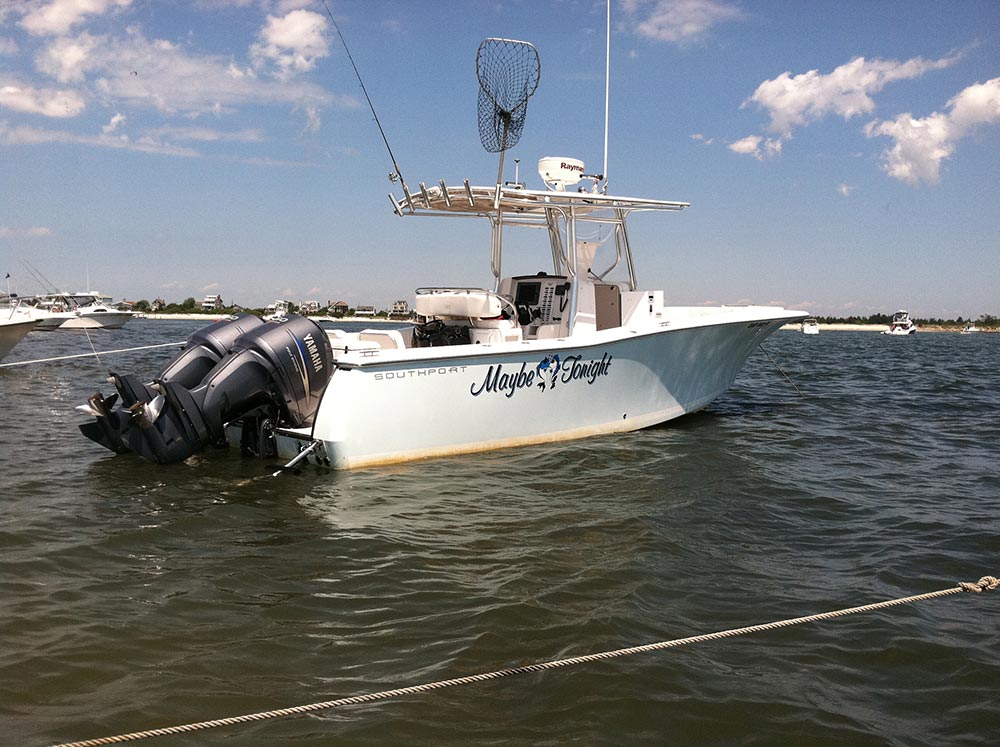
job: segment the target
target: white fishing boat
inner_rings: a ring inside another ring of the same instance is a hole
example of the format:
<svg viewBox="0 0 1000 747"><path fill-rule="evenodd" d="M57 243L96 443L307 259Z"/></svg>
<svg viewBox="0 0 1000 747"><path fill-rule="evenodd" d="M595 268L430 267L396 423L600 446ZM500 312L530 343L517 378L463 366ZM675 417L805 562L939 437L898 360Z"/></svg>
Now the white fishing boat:
<svg viewBox="0 0 1000 747"><path fill-rule="evenodd" d="M403 194L392 198L395 213L404 218L433 216L478 219L492 227L488 256L492 281L485 286L418 288L414 299L419 322L408 328L328 332L306 318L290 314L266 322L249 314L220 322L191 335L186 348L150 384L128 375L113 375L118 393L106 399L97 393L78 409L96 418L80 427L86 436L117 452L132 451L160 464L183 459L208 445L233 440L252 453L296 461L310 454L322 463L343 469L629 432L703 409L730 386L747 357L777 328L804 319L805 312L762 306L677 307L664 304L664 291L643 289L638 283L628 223L634 213L678 213L688 202L609 195L603 175L587 175L582 160L546 157L538 161L539 188L502 182L503 152L518 139L532 80L510 81L511 71L530 70L534 47L524 42L490 38L481 45L477 66L487 101L486 127L480 98L481 138L488 151L502 153L497 183L425 186L412 194L401 177ZM536 260L507 273L503 243L508 231L526 228L542 240ZM500 89L520 92L518 101L501 100L483 77L480 59L494 53L527 58L495 70Z"/></svg>
<svg viewBox="0 0 1000 747"><path fill-rule="evenodd" d="M913 334L917 331L917 326L910 318L907 310L899 310L894 314L891 322L889 328L880 333L886 335L901 336Z"/></svg>
<svg viewBox="0 0 1000 747"><path fill-rule="evenodd" d="M130 311L123 311L110 306L107 299L98 293L88 291L69 294L52 294L42 297L43 301L39 304L44 307L44 303L57 304L60 308L69 310L70 316L59 327L59 329L117 329L123 327L134 314Z"/></svg>
<svg viewBox="0 0 1000 747"><path fill-rule="evenodd" d="M35 322L35 329L42 331L51 331L57 329L74 317L73 312L57 304L40 304L37 298L25 299L12 310L12 317L24 320L31 320Z"/></svg>
<svg viewBox="0 0 1000 747"><path fill-rule="evenodd" d="M818 320L812 317L808 317L801 322L800 330L803 334L818 335L820 330Z"/></svg>
<svg viewBox="0 0 1000 747"><path fill-rule="evenodd" d="M73 293L50 293L37 296L18 305L14 313L23 318L34 319L37 323L36 329L49 331L59 329L69 330L78 329L117 329L123 327L134 314L130 311L124 311L114 308L107 303L105 298L98 293L88 291Z"/></svg>
<svg viewBox="0 0 1000 747"><path fill-rule="evenodd" d="M37 324L36 320L5 314L0 319L0 361L4 358L16 344L22 340Z"/></svg>
<svg viewBox="0 0 1000 747"><path fill-rule="evenodd" d="M981 328L977 327L975 323L970 321L965 326L961 332L961 334L970 334L977 333L981 332Z"/></svg>

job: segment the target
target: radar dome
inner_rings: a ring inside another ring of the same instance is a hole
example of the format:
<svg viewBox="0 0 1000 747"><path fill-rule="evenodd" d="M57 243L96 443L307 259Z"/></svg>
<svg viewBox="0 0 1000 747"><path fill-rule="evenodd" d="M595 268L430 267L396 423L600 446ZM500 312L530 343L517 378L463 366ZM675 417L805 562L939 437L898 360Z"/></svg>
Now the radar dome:
<svg viewBox="0 0 1000 747"><path fill-rule="evenodd" d="M585 172L584 162L578 159L562 157L542 157L538 163L538 173L547 187L556 191L565 191L566 187L578 184Z"/></svg>

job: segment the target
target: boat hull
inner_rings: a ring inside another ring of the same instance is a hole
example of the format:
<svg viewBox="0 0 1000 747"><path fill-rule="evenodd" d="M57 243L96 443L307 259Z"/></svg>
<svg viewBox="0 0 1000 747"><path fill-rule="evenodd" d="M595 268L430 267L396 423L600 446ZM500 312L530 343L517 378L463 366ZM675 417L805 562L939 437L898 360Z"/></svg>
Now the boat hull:
<svg viewBox="0 0 1000 747"><path fill-rule="evenodd" d="M772 319L640 332L616 330L611 334L600 333L584 346L569 339L527 343L443 348L440 357L340 365L328 385L311 431L278 433L279 456L293 458L306 438L322 441L331 466L340 470L449 455L576 439L601 434L631 431L661 423L704 407L728 389L748 355L787 319Z"/></svg>
<svg viewBox="0 0 1000 747"><path fill-rule="evenodd" d="M13 347L36 326L36 320L18 320L0 320L0 360L2 360Z"/></svg>
<svg viewBox="0 0 1000 747"><path fill-rule="evenodd" d="M84 312L73 316L62 323L58 328L67 330L78 329L118 329L123 327L132 316L132 312L112 312L88 313Z"/></svg>

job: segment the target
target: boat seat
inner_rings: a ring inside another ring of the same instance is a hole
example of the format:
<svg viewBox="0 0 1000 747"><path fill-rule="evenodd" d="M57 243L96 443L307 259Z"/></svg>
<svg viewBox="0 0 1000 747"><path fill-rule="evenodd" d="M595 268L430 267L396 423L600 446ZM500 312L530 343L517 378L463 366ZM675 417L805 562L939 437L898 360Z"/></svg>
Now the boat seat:
<svg viewBox="0 0 1000 747"><path fill-rule="evenodd" d="M365 329L358 333L358 338L360 342L374 342L382 349L404 349L407 347L401 333L397 330L393 329L389 330Z"/></svg>
<svg viewBox="0 0 1000 747"><path fill-rule="evenodd" d="M428 318L448 318L475 319L500 317L503 309L502 299L495 292L476 288L423 288L417 290L415 305L416 313Z"/></svg>

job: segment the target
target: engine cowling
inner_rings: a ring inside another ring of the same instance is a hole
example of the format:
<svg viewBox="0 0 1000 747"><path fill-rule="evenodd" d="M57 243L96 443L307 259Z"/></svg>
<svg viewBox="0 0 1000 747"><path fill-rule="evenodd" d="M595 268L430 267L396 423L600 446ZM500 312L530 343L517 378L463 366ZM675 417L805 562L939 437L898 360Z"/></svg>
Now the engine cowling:
<svg viewBox="0 0 1000 747"><path fill-rule="evenodd" d="M225 442L225 424L252 412L292 428L310 425L334 370L332 354L327 335L314 321L290 314L283 319L265 322L256 317L243 317L197 332L188 341L193 343L171 361L151 384L145 384L132 376L113 376L123 405L113 410L115 395L106 400L98 394L91 397L86 408L97 420L80 426L83 434L116 452L133 451L156 463L168 463L182 460L208 446ZM198 382L191 382L202 369L208 369ZM220 357L215 358L223 348L228 348Z"/></svg>

